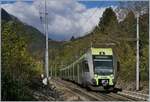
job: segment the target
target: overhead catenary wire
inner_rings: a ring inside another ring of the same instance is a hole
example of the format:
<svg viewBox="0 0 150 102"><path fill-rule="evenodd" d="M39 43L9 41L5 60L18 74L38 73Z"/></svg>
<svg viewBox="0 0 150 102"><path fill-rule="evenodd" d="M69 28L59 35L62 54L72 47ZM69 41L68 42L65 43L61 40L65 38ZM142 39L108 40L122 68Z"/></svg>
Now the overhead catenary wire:
<svg viewBox="0 0 150 102"><path fill-rule="evenodd" d="M85 25L90 21L91 23L91 20L90 20L95 14L96 13L98 12L99 8L100 5L99 4L97 9L95 9L95 11L91 14L93 15L89 16L87 20L84 21L86 21ZM91 33L93 33L90 38L90 47L93 47L93 34L95 33L94 29ZM108 38L111 40L112 40L117 43L118 43L120 42L114 41L115 40ZM100 29L99 26L98 27L97 25L98 29ZM83 15L82 14L82 16L83 16ZM105 43L105 45L106 45L106 44ZM107 45L108 45L108 44L107 43Z"/></svg>
<svg viewBox="0 0 150 102"><path fill-rule="evenodd" d="M42 29L40 30L44 30L42 32L46 31L44 29L44 24L43 17L43 13L44 12L40 11L41 5L39 5L39 11L40 21Z"/></svg>
<svg viewBox="0 0 150 102"><path fill-rule="evenodd" d="M90 21L91 22L90 18L91 19L95 14L95 12L96 14L99 9L100 8L98 8L96 9L95 10L92 14L92 15L88 17L85 21L86 21L85 25ZM91 36L90 43L90 47L92 47L93 46L92 41L92 34ZM82 16L83 16L83 15L82 14ZM92 31L92 33L93 33L93 32Z"/></svg>

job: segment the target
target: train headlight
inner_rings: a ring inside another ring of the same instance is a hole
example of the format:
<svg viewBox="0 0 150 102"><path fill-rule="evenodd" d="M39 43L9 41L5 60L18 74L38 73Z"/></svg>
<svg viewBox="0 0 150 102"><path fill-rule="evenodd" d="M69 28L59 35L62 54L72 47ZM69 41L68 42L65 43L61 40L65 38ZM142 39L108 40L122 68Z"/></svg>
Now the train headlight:
<svg viewBox="0 0 150 102"><path fill-rule="evenodd" d="M112 74L109 76L112 78L114 78L114 75Z"/></svg>
<svg viewBox="0 0 150 102"><path fill-rule="evenodd" d="M94 77L98 77L97 73L96 75L95 73Z"/></svg>

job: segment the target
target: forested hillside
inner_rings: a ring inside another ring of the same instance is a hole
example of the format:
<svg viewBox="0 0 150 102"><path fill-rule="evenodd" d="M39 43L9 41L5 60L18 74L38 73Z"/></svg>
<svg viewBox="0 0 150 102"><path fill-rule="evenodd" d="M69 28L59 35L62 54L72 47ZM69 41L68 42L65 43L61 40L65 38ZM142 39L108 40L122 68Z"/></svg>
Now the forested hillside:
<svg viewBox="0 0 150 102"><path fill-rule="evenodd" d="M33 56L41 60L43 60L45 44L45 38L44 34L43 34L38 30L33 27L22 22L17 18L12 15L7 13L7 10L6 12L3 8L1 12L2 18L2 22L3 20L2 24L7 24L9 22L14 22L19 25L20 29L16 28L13 29L16 30L16 34L18 35L26 38L27 49L30 53ZM51 39L49 39L50 46L48 47L53 48L54 48L58 46L59 46L60 42L55 41Z"/></svg>

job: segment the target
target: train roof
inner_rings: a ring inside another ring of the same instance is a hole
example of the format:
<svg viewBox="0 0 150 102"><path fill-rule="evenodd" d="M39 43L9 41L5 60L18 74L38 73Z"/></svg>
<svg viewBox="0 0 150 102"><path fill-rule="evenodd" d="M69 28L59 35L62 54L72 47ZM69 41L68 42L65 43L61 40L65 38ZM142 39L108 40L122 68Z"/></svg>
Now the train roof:
<svg viewBox="0 0 150 102"><path fill-rule="evenodd" d="M91 48L91 54L94 55L113 55L113 52L112 48Z"/></svg>
<svg viewBox="0 0 150 102"><path fill-rule="evenodd" d="M92 48L94 47L90 48L90 51L91 51L90 54L95 55L113 55L113 51L112 48ZM85 58L86 54L89 53L89 52L88 52L84 54L77 60L76 60L71 64L66 67L61 69L62 70L67 69L74 64L79 62L81 59Z"/></svg>

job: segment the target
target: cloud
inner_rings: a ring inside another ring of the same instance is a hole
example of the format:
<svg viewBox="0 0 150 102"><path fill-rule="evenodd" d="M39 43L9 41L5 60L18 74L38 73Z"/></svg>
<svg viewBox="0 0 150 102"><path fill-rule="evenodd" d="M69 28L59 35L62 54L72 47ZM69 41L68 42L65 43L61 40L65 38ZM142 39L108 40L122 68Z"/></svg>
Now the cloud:
<svg viewBox="0 0 150 102"><path fill-rule="evenodd" d="M94 7L96 8L86 8L86 6L74 0L48 0L47 6L48 14L48 22L49 28L48 33L49 31L49 37L56 40L67 40L71 38L71 36L80 37L78 36L83 36L92 30L98 23L100 18L106 7L100 8ZM35 0L33 3L19 2L14 3L10 4L2 4L1 6L9 13L17 17L22 21L37 28L38 29L42 32L43 32L43 29L41 23L40 24L39 10L40 8L40 11L44 12L44 6L43 8L44 2L41 1L43 0Z"/></svg>

